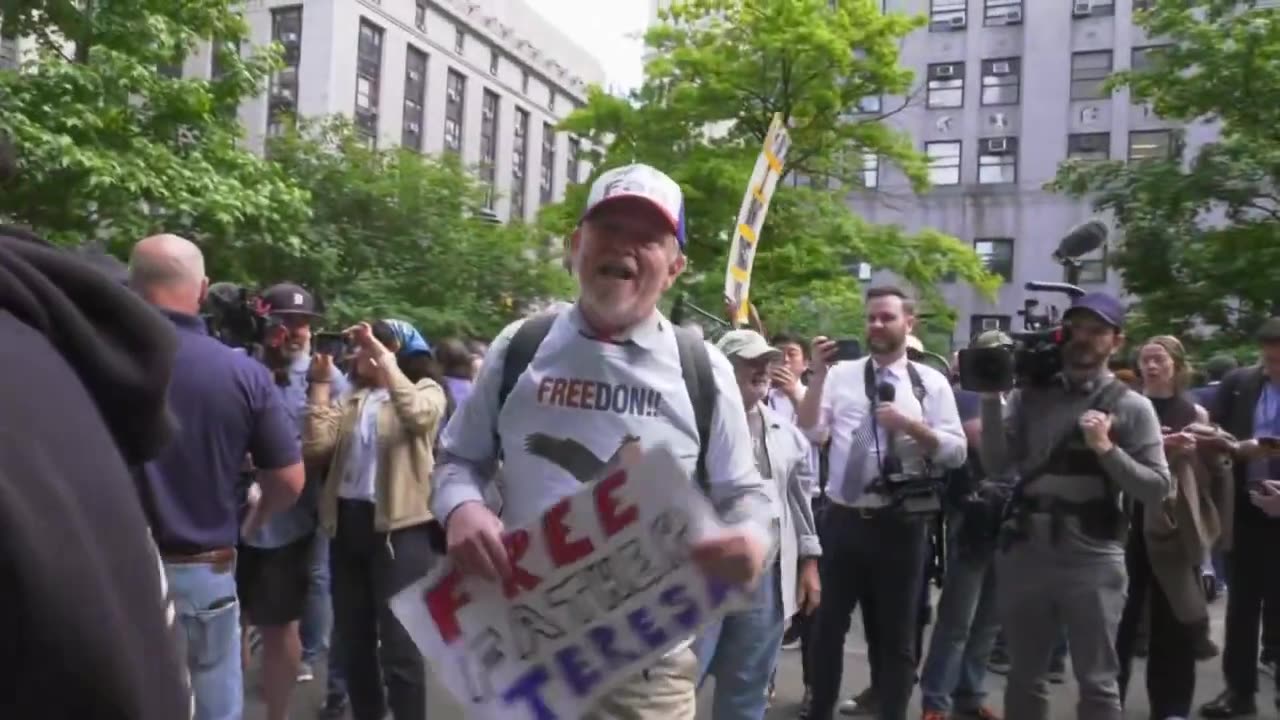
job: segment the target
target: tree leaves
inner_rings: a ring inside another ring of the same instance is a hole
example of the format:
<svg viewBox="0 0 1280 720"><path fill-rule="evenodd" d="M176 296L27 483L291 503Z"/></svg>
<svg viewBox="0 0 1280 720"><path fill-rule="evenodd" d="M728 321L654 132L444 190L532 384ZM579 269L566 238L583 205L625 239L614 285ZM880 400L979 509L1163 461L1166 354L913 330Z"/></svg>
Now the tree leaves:
<svg viewBox="0 0 1280 720"><path fill-rule="evenodd" d="M912 73L897 64L902 37L922 23L918 18L882 14L873 0L842 1L833 8L827 0L689 0L672 4L665 23L652 28L645 37L649 52L645 84L625 99L593 92L587 104L564 121L561 128L586 139L596 150L592 162L597 171L633 162L646 162L670 174L685 190L690 268L684 284L698 306L719 310L731 230L772 115L781 112L793 138L784 179L774 196L754 266L752 296L770 328L848 334L861 332L861 287L849 271L861 261L895 273L917 288L941 325L952 319L935 290L939 279L951 272L989 292L998 284L967 245L934 230L911 235L896 227L871 225L852 213L844 202L845 194L861 190L864 153L903 169L918 191L926 186L925 163L909 138L876 118L855 114L860 101L867 96L910 96ZM585 204L585 188L571 189L562 205L546 209L539 221L554 234L568 234ZM793 175L817 179L813 187L794 187Z"/></svg>

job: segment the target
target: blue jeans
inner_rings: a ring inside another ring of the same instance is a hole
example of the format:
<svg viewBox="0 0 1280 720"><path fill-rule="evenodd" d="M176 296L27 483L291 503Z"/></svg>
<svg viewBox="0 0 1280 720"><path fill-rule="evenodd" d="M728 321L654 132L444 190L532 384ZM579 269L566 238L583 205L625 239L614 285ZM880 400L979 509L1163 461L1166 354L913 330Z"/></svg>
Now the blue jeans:
<svg viewBox="0 0 1280 720"><path fill-rule="evenodd" d="M175 607L177 636L185 655L195 702L194 720L242 720L244 694L240 647L240 611L237 598L234 568L223 568L217 573L212 565L167 563L164 567L167 581Z"/></svg>
<svg viewBox="0 0 1280 720"><path fill-rule="evenodd" d="M311 582L300 628L302 647L302 661L312 666L322 654L326 654L327 695L346 696L346 684L337 655L333 650L333 616L331 596L330 563L330 538L322 530L317 530L314 537L310 573Z"/></svg>
<svg viewBox="0 0 1280 720"><path fill-rule="evenodd" d="M988 660L1000 629L995 593L996 585L994 552L963 550L953 536L949 544L950 549L946 575L938 604L936 622L921 676L922 707L926 710L950 711L954 699L957 712L972 712L982 705L986 695L984 684Z"/></svg>
<svg viewBox="0 0 1280 720"><path fill-rule="evenodd" d="M699 661L699 688L709 673L716 677L712 711L712 720L763 720L767 709L767 690L770 678L776 666L784 630L783 610L780 592L780 574L776 565L761 578L752 607L729 615L719 622L708 627L695 642L694 649Z"/></svg>

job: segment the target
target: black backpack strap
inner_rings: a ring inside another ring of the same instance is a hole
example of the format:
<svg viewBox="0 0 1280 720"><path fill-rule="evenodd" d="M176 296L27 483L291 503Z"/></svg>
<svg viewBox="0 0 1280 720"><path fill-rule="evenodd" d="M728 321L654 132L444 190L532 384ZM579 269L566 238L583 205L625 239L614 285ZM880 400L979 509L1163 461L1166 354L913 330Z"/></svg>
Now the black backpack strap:
<svg viewBox="0 0 1280 720"><path fill-rule="evenodd" d="M506 351L503 363L503 373L498 398L498 411L502 409L507 398L521 376L531 363L540 345L550 331L559 314L553 313L544 313L529 318L521 324L512 337Z"/></svg>
<svg viewBox="0 0 1280 720"><path fill-rule="evenodd" d="M682 374L694 412L699 443L699 447L694 478L705 494L709 489L706 462L707 453L710 442L711 424L717 398L717 391L709 354L704 340L696 331L673 325L677 344Z"/></svg>
<svg viewBox="0 0 1280 720"><path fill-rule="evenodd" d="M917 401L921 404L923 413L923 402L927 394L924 385L922 378L914 362L908 361L907 367L910 383Z"/></svg>

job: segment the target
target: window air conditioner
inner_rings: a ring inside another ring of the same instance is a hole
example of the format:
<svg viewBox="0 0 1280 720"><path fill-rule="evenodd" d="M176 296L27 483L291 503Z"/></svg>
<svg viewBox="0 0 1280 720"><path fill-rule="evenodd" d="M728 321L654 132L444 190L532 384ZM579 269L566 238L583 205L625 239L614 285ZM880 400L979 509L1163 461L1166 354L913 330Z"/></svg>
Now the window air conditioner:
<svg viewBox="0 0 1280 720"><path fill-rule="evenodd" d="M996 153L1002 153L1007 151L1008 145L1006 138L995 138L986 140L985 144L987 152Z"/></svg>
<svg viewBox="0 0 1280 720"><path fill-rule="evenodd" d="M1022 22L1022 10L1019 8L1015 8L1007 11L1005 18L1006 22L1010 24L1018 24Z"/></svg>
<svg viewBox="0 0 1280 720"><path fill-rule="evenodd" d="M407 128L410 133L416 134L420 133L420 126L418 122L414 122L407 123Z"/></svg>
<svg viewBox="0 0 1280 720"><path fill-rule="evenodd" d="M956 15L949 18L948 23L953 29L957 29L965 27L966 23L966 18L964 14Z"/></svg>
<svg viewBox="0 0 1280 720"><path fill-rule="evenodd" d="M995 74L1009 74L1011 70L1009 62L997 62L992 64L992 72Z"/></svg>
<svg viewBox="0 0 1280 720"><path fill-rule="evenodd" d="M936 75L939 77L950 77L954 75L955 67L952 65L941 65L936 68Z"/></svg>
<svg viewBox="0 0 1280 720"><path fill-rule="evenodd" d="M1090 0L1077 0L1073 5L1073 15L1078 16L1087 16L1091 14L1092 8L1092 4Z"/></svg>
<svg viewBox="0 0 1280 720"><path fill-rule="evenodd" d="M981 326L983 331L996 330L1000 330L1000 320L997 318L981 318Z"/></svg>
<svg viewBox="0 0 1280 720"><path fill-rule="evenodd" d="M298 42L299 38L298 33L294 32L286 32L282 34L281 40L282 44L294 44Z"/></svg>

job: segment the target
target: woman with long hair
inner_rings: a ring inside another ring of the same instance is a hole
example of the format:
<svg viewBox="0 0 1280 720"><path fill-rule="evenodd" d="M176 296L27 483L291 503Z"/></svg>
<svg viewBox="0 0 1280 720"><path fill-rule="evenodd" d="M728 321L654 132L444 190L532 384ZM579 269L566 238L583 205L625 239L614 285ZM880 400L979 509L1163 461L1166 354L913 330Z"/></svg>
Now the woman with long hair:
<svg viewBox="0 0 1280 720"><path fill-rule="evenodd" d="M334 631L347 681L352 715L355 720L382 720L389 704L394 720L426 720L425 667L417 647L389 608L390 597L428 572L433 558L428 503L437 429L448 405L445 391L432 376L434 369L430 347L414 327L398 320L361 323L347 332L357 350L351 373L354 390L336 406L330 406L328 372L333 359L318 354L312 363L303 451L310 461L327 463L329 468L319 505L321 527L332 536L331 565Z"/></svg>
<svg viewBox="0 0 1280 720"><path fill-rule="evenodd" d="M1216 500L1223 497L1222 483L1230 478L1223 470L1223 453L1229 445L1229 438L1207 424L1207 414L1188 394L1191 369L1181 342L1170 335L1148 339L1139 349L1137 360L1142 390L1152 403L1163 427L1165 448L1174 480L1174 492L1160 504L1133 503L1131 529L1125 555L1130 587L1117 636L1117 653L1121 662L1120 693L1124 699L1144 613L1149 613L1149 648L1146 681L1152 720L1190 717L1195 684L1197 650L1208 623L1207 603L1200 579L1199 567L1221 532Z"/></svg>

